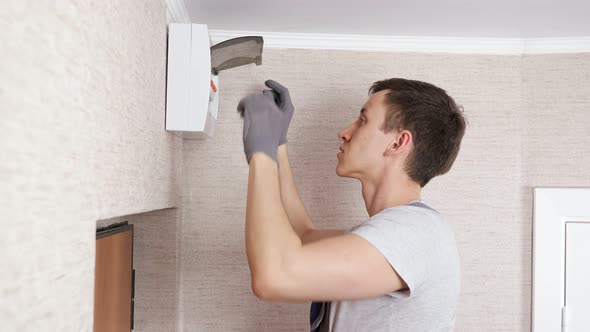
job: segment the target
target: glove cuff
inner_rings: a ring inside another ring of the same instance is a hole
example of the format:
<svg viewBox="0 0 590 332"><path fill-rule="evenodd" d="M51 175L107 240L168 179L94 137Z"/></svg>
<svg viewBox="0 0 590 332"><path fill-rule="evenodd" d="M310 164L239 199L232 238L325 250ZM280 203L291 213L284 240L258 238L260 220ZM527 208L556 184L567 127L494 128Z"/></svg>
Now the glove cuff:
<svg viewBox="0 0 590 332"><path fill-rule="evenodd" d="M244 145L244 150L248 164L249 164L253 154L256 152L262 152L269 156L278 164L278 159L277 155L278 147L276 144L268 143L267 141L263 141L255 146L250 146L249 144L247 149Z"/></svg>

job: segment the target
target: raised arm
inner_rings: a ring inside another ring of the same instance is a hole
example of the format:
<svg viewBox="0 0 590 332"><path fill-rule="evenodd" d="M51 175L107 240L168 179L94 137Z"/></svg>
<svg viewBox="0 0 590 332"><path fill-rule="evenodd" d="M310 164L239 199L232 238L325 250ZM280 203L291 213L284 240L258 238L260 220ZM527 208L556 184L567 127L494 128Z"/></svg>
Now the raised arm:
<svg viewBox="0 0 590 332"><path fill-rule="evenodd" d="M303 203L297 190L288 157L286 145L287 141L287 134L291 118L294 112L294 108L289 91L284 85L272 80L266 80L265 85L272 89L263 91L263 94L274 99L277 105L286 116L282 117L279 124L281 135L277 152L277 157L279 168L279 177L281 198L290 223L300 238L303 244L331 236L339 235L345 232L341 230L316 230Z"/></svg>
<svg viewBox="0 0 590 332"><path fill-rule="evenodd" d="M279 177L281 197L283 204L289 220L293 228L300 238L303 244L321 239L327 237L340 235L346 233L342 230L332 229L323 230L315 229L311 219L301 199L295 184L294 179L288 157L286 144L278 146Z"/></svg>
<svg viewBox="0 0 590 332"><path fill-rule="evenodd" d="M279 176L281 198L291 224L296 233L297 233L301 239L306 233L314 228L313 224L297 190L288 158L286 144L278 146Z"/></svg>

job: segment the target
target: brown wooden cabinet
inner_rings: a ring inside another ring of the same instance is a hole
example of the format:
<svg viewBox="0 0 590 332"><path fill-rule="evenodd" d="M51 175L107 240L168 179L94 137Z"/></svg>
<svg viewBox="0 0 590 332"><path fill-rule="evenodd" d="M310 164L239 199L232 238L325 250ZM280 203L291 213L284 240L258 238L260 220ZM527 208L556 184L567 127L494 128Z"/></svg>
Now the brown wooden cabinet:
<svg viewBox="0 0 590 332"><path fill-rule="evenodd" d="M127 332L133 330L133 309L135 272L133 268L133 226L124 222L97 230L96 239L95 289L94 296L94 332Z"/></svg>

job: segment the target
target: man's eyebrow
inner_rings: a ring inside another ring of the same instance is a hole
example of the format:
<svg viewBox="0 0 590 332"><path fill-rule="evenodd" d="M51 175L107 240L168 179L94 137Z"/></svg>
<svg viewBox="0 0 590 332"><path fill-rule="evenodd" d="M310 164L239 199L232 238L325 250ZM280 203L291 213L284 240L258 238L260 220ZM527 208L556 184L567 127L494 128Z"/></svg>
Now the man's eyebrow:
<svg viewBox="0 0 590 332"><path fill-rule="evenodd" d="M367 112L366 108L363 107L361 110L359 115L363 115L363 113L366 117L366 112Z"/></svg>

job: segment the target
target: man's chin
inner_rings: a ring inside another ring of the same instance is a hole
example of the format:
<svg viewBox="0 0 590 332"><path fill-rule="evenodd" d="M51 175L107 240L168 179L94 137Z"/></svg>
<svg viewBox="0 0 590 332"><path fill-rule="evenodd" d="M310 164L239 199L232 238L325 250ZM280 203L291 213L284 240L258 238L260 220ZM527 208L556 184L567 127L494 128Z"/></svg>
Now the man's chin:
<svg viewBox="0 0 590 332"><path fill-rule="evenodd" d="M351 172L350 169L346 169L340 164L339 163L336 167L335 171L338 176L341 177L357 179L359 179L357 174L355 172Z"/></svg>
<svg viewBox="0 0 590 332"><path fill-rule="evenodd" d="M341 177L348 177L344 170L341 167L339 163L336 167L335 171L338 176Z"/></svg>

